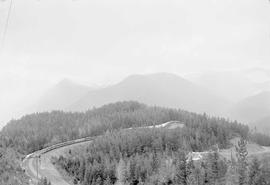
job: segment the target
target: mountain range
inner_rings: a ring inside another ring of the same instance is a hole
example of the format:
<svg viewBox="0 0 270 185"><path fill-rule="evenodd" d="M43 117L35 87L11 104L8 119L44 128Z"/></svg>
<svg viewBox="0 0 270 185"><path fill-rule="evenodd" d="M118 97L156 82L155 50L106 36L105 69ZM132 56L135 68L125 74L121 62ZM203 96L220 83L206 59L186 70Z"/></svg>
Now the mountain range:
<svg viewBox="0 0 270 185"><path fill-rule="evenodd" d="M270 127L270 91L263 91L263 92L256 94L257 95L247 97L240 101L231 108L230 111L231 118L247 123L253 128L255 128L255 127L262 132L266 133L270 133L269 129Z"/></svg>
<svg viewBox="0 0 270 185"><path fill-rule="evenodd" d="M133 100L145 103L149 105L155 105L169 107L179 108L191 111L198 112L202 113L203 112L216 115L220 115L228 104L226 100L212 93L208 90L185 79L173 74L163 73L157 73L159 74L143 75L133 75L128 77L119 83L106 88L104 88L89 92L75 103L69 107L70 110L81 111L86 110L95 106L100 106L112 102L127 100Z"/></svg>
<svg viewBox="0 0 270 185"><path fill-rule="evenodd" d="M28 109L28 112L39 112L55 110L61 110L68 111L68 107L75 102L92 90L90 87L82 85L79 84L67 79L64 79L54 86L46 91L38 100L37 102Z"/></svg>
<svg viewBox="0 0 270 185"><path fill-rule="evenodd" d="M177 75L168 73L154 73L156 74L138 75L133 75L129 76L118 83L102 88L93 88L73 82L67 79L61 81L46 92L25 112L27 113L49 111L55 110L72 111L84 111L110 103L121 101L127 101L132 100L142 102L149 105L154 105L172 108L178 108L199 113L207 113L208 115L228 117L254 126L255 125L259 128L266 128L270 119L270 91L267 91L267 87L261 84L268 84L267 82L261 83L249 83L247 79L242 76L229 73L209 73L198 80L188 80ZM235 79L235 82L229 83L229 82ZM252 96L247 95L254 93ZM236 95L233 97L229 94ZM237 83L240 86L237 88ZM246 96L245 99L241 96Z"/></svg>
<svg viewBox="0 0 270 185"><path fill-rule="evenodd" d="M264 118L268 116L270 116L270 93L269 91L265 91L263 92L262 92L253 96L248 97L238 102L231 110L232 117L233 117L238 120L240 120L246 122L255 122Z"/></svg>
<svg viewBox="0 0 270 185"><path fill-rule="evenodd" d="M94 107L98 107L108 103L131 100L143 102L149 105L153 105L184 109L187 110L200 113L205 113L213 115L221 115L225 108L229 105L227 100L212 93L205 88L189 81L177 75L166 73L155 73L157 74L141 75L132 75L113 85L103 88L95 89L85 86L77 84L67 79L62 81L47 91L31 108L29 112L38 112L54 110L75 111L85 111Z"/></svg>

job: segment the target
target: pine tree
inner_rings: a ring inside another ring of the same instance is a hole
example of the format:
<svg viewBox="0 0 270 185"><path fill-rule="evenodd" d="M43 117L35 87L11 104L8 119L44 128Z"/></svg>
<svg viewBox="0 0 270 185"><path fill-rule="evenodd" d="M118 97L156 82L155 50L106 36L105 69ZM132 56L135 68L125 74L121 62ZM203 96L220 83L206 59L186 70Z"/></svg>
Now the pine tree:
<svg viewBox="0 0 270 185"><path fill-rule="evenodd" d="M186 180L187 184L188 185L196 185L196 181L195 168L194 161L191 159L192 160L188 161L186 169L187 179L186 177L187 181Z"/></svg>
<svg viewBox="0 0 270 185"><path fill-rule="evenodd" d="M186 169L187 173L187 176L191 174L195 168L194 162L191 158L190 162L189 160L186 165L187 165Z"/></svg>
<svg viewBox="0 0 270 185"><path fill-rule="evenodd" d="M225 184L225 175L227 171L227 166L225 162L220 158L217 147L215 147L213 151L208 154L206 169L206 178L207 184L212 185L220 185Z"/></svg>
<svg viewBox="0 0 270 185"><path fill-rule="evenodd" d="M262 172L261 165L258 159L257 158L253 158L253 159L250 166L249 170L249 174L248 176L249 180L248 181L248 185L261 185L261 179L263 178L262 176Z"/></svg>
<svg viewBox="0 0 270 185"><path fill-rule="evenodd" d="M188 174L187 169L187 160L185 152L180 151L178 155L176 170L176 178L175 180L178 185L187 185L187 178Z"/></svg>
<svg viewBox="0 0 270 185"><path fill-rule="evenodd" d="M204 168L202 168L201 164L200 166L196 166L193 172L195 178L196 184L197 185L203 185L205 180L204 177L205 179L205 173Z"/></svg>
<svg viewBox="0 0 270 185"><path fill-rule="evenodd" d="M214 153L209 153L208 156L208 170L209 176L208 174L209 180L209 184L213 185L217 185L216 184L218 180L219 172L219 167L218 163L219 161L219 156L217 152L217 151L212 152Z"/></svg>
<svg viewBox="0 0 270 185"><path fill-rule="evenodd" d="M48 178L45 178L41 179L38 183L38 185L51 185L51 183L46 179Z"/></svg>
<svg viewBox="0 0 270 185"><path fill-rule="evenodd" d="M117 176L117 185L124 185L126 182L128 178L127 177L127 169L125 161L121 158L118 165L116 170Z"/></svg>
<svg viewBox="0 0 270 185"><path fill-rule="evenodd" d="M188 175L187 180L187 185L197 185L197 181L196 176L194 171L196 169L193 169L193 171Z"/></svg>
<svg viewBox="0 0 270 185"><path fill-rule="evenodd" d="M157 153L155 149L152 156L152 160L151 165L153 171L156 172L159 166L159 163Z"/></svg>
<svg viewBox="0 0 270 185"><path fill-rule="evenodd" d="M238 184L238 176L236 166L232 163L230 163L230 164L227 171L226 176L226 185L234 185Z"/></svg>
<svg viewBox="0 0 270 185"><path fill-rule="evenodd" d="M95 182L95 185L102 185L102 181L101 177L98 177Z"/></svg>
<svg viewBox="0 0 270 185"><path fill-rule="evenodd" d="M238 184L238 180L237 165L236 161L233 155L232 150L231 151L231 158L228 163L228 168L225 176L226 180L226 185L233 185Z"/></svg>
<svg viewBox="0 0 270 185"><path fill-rule="evenodd" d="M109 176L108 175L105 181L104 181L103 185L111 185L111 183L112 185L111 180Z"/></svg>
<svg viewBox="0 0 270 185"><path fill-rule="evenodd" d="M247 172L248 168L247 157L248 154L246 146L247 144L247 142L242 136L239 142L238 140L238 146L234 147L236 148L237 156L238 169L239 177L239 185L246 185L247 183Z"/></svg>

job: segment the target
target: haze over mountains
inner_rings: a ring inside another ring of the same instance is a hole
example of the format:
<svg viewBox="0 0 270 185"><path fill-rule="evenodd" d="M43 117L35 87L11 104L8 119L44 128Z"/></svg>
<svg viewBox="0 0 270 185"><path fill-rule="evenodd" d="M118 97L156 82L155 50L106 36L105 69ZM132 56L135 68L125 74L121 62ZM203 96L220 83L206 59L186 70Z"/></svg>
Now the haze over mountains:
<svg viewBox="0 0 270 185"><path fill-rule="evenodd" d="M240 101L235 105L234 105L230 111L231 118L247 123L253 128L255 127L262 132L266 133L270 133L269 129L270 127L270 92L268 91L264 91L260 93L253 96L248 97Z"/></svg>
<svg viewBox="0 0 270 185"><path fill-rule="evenodd" d="M56 110L66 110L66 112L69 105L70 107L70 105L78 100L87 93L92 90L92 88L82 85L78 84L67 79L64 79L57 84L46 92L44 94L30 109L29 111L32 112L38 112Z"/></svg>
<svg viewBox="0 0 270 185"><path fill-rule="evenodd" d="M231 119L235 119L244 123L246 123L264 132L268 130L264 128L270 128L270 89L270 72L268 69L258 68L250 68L252 69L241 70L213 72L204 73L194 76L189 77L189 79L209 89L214 93L224 97L229 100L231 104L229 109L223 114Z"/></svg>
<svg viewBox="0 0 270 185"><path fill-rule="evenodd" d="M267 91L248 97L240 101L232 108L231 112L233 117L236 119L246 122L254 122L259 120L270 115L270 92Z"/></svg>
<svg viewBox="0 0 270 185"><path fill-rule="evenodd" d="M171 74L165 73L157 73L159 74L143 75L136 75L130 76L119 83L115 85L105 88L94 91L90 91L86 96L82 97L79 101L69 107L71 110L82 111L90 108L94 106L99 106L103 105L107 103L126 100L134 100L145 103L151 105L155 105L169 107L175 107L191 111L203 113L203 112L210 113L215 115L219 115L224 111L223 109L229 104L226 100L212 93L206 89L195 84L179 76Z"/></svg>
<svg viewBox="0 0 270 185"><path fill-rule="evenodd" d="M251 125L252 127L256 127L265 133L265 128L270 128L270 89L270 71L266 69L260 68L253 68L245 70L226 71L220 72L210 72L188 78L193 81L200 84L209 89L214 93L226 98L231 102L230 108L223 114L231 119L235 119L244 123Z"/></svg>
<svg viewBox="0 0 270 185"><path fill-rule="evenodd" d="M193 77L187 76L184 78L175 74L165 73L158 73L142 75L132 75L127 77L118 83L102 88L93 88L83 85L78 84L67 79L61 81L43 94L40 99L27 109L21 115L35 112L39 112L55 110L72 111L85 111L94 107L98 107L112 102L134 100L150 105L154 105L182 109L189 111L200 113L206 113L210 115L227 117L231 119L235 119L253 125L257 123L260 124L256 127L260 128L260 125L267 126L270 119L270 92L265 90L267 86L261 84L268 84L267 81L262 82L257 79L253 81L248 78L256 79L253 74L249 73L249 76L243 73L229 71L227 72L217 72L207 73Z"/></svg>
<svg viewBox="0 0 270 185"><path fill-rule="evenodd" d="M233 102L236 102L243 98L244 98L255 92L255 86L254 88L255 83L251 82L246 76L234 71L222 71L220 72L215 72L203 73L193 77L191 77L191 80L207 88L213 92L213 93L218 94Z"/></svg>
<svg viewBox="0 0 270 185"><path fill-rule="evenodd" d="M193 82L201 85L210 90L214 93L224 97L229 100L235 103L243 99L257 94L266 90L270 90L270 73L268 70L260 68L249 68L251 69L240 70L236 70L214 71L210 71L192 75L188 75L187 78Z"/></svg>
<svg viewBox="0 0 270 185"><path fill-rule="evenodd" d="M198 97L186 98L181 97L175 100L159 99L163 92L147 99L148 103L177 106L196 111L207 111L212 114L213 107L218 107L217 112L227 107L227 101L232 106L246 97L255 95L265 90L270 90L269 81L252 81L250 77L258 73L269 79L269 72L263 69L270 68L269 61L270 57L269 26L269 1L246 0L232 1L225 0L221 1L208 0L204 1L158 1L154 0L129 2L121 0L116 3L109 1L83 1L49 0L47 1L17 1L12 9L10 22L7 37L1 54L0 79L1 88L0 95L0 123L3 124L12 118L19 118L14 112L18 109L23 109L31 104L31 111L40 111L54 109L80 109L83 103L76 100L79 95L85 96L79 93L74 96L64 95L60 96L48 93L37 102L33 103L33 96L40 97L41 92L49 86L66 77L79 82L96 83L101 85L115 83L132 74L143 74L163 71L178 74L191 82L204 93L193 93ZM2 31L8 14L10 0L1 3L1 15L0 26ZM85 100L91 103L102 104L108 100L114 100L120 97L129 98L136 98L136 95L119 94L110 99L101 97L105 99ZM183 75L189 73L205 73L197 80L191 80ZM248 75L243 77L242 72L230 70L259 67L262 69L254 69L247 71ZM205 101L202 97L206 96L205 100L209 100L209 95L215 94L213 99L217 99L217 106L211 104L214 100ZM94 92L102 92L118 88L119 84ZM182 95L191 94L178 87L177 93ZM204 72L207 70L213 70L215 74ZM141 95L146 88L139 88ZM229 70L224 74L219 70ZM94 105L86 105L88 109ZM95 94L95 99L101 96ZM188 101L193 101L194 107ZM163 94L169 93L175 95L170 91ZM223 100L222 106L218 106ZM201 100L203 105L199 104ZM161 87L157 89L165 89Z"/></svg>

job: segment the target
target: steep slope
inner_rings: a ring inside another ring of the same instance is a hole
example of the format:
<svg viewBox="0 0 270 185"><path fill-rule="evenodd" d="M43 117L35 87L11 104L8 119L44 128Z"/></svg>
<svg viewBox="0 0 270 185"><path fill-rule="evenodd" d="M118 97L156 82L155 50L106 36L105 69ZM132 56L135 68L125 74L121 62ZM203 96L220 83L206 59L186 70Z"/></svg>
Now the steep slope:
<svg viewBox="0 0 270 185"><path fill-rule="evenodd" d="M92 89L89 87L78 84L66 79L64 79L46 92L38 101L36 104L31 107L29 112L39 112L43 111L60 110L68 110L66 108L75 102L83 96Z"/></svg>
<svg viewBox="0 0 270 185"><path fill-rule="evenodd" d="M253 96L251 96L246 98L239 102L232 108L230 112L233 118L238 119L238 120L250 123L253 123L266 117L270 116L270 93L269 91L265 91Z"/></svg>
<svg viewBox="0 0 270 185"><path fill-rule="evenodd" d="M188 81L176 75L164 73L157 73L159 74L143 75L136 75L130 76L122 81L116 85L90 92L69 108L72 110L77 110L81 111L89 109L95 106L100 106L107 103L119 101L129 100L133 100L143 102L150 105L155 105L169 107L175 107L185 109L189 111L204 112L211 114L220 115L229 103L221 98L214 95L207 90Z"/></svg>

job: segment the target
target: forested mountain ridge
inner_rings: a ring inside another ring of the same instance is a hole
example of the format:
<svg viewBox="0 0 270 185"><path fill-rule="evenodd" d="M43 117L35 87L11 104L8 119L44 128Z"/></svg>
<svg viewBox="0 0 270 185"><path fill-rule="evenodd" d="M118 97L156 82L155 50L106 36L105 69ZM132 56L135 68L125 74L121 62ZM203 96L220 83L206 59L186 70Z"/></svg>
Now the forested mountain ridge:
<svg viewBox="0 0 270 185"><path fill-rule="evenodd" d="M173 120L179 121L185 124L186 132L192 147L192 150L197 151L204 150L212 144L218 143L221 147L226 147L230 138L236 135L241 135L247 137L248 133L248 127L235 122L231 122L222 118L213 118L206 115L202 115L181 110L156 107L150 107L140 103L130 101L132 102L121 102L110 104L81 113L77 113L57 111L40 113L37 113L25 116L18 120L12 120L5 126L1 132L2 137L6 140L7 145L13 146L22 153L27 154L53 144L69 140L90 136L100 135L108 130L113 130L122 128L126 128L146 126L160 124Z"/></svg>

